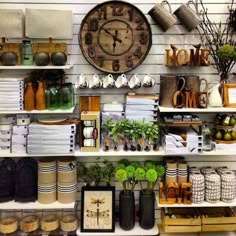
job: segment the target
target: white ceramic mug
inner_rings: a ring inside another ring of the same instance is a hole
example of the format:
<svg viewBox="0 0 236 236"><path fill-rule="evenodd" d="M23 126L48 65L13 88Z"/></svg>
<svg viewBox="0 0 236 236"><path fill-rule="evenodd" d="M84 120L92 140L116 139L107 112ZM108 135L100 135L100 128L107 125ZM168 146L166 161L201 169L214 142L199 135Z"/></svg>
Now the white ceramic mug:
<svg viewBox="0 0 236 236"><path fill-rule="evenodd" d="M108 75L104 77L102 81L103 87L104 88L113 88L115 85L115 81L112 75L113 74L108 74Z"/></svg>
<svg viewBox="0 0 236 236"><path fill-rule="evenodd" d="M154 79L149 75L148 74L144 76L144 78L142 82L142 86L145 87L153 87L155 83Z"/></svg>
<svg viewBox="0 0 236 236"><path fill-rule="evenodd" d="M118 77L115 82L115 87L118 88L123 88L128 87L128 82L127 78L125 74L123 74L119 76Z"/></svg>
<svg viewBox="0 0 236 236"><path fill-rule="evenodd" d="M102 84L102 83L98 75L96 74L95 73L90 81L89 86L89 88L100 88Z"/></svg>
<svg viewBox="0 0 236 236"><path fill-rule="evenodd" d="M89 87L88 86L88 82L84 74L82 74L79 76L79 80L78 87L82 89L85 88Z"/></svg>
<svg viewBox="0 0 236 236"><path fill-rule="evenodd" d="M142 87L141 86L141 81L138 75L139 74L135 74L130 78L129 83L129 88L133 89L138 88Z"/></svg>
<svg viewBox="0 0 236 236"><path fill-rule="evenodd" d="M85 138L93 138L93 133L94 127L85 127L83 130L83 134Z"/></svg>
<svg viewBox="0 0 236 236"><path fill-rule="evenodd" d="M94 147L95 145L95 140L93 139L84 139L84 146L87 147Z"/></svg>

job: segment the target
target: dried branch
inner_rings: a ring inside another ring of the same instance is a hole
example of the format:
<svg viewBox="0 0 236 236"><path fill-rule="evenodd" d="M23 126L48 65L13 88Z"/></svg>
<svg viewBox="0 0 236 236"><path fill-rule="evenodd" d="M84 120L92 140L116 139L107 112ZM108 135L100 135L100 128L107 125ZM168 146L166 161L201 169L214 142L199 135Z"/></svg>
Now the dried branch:
<svg viewBox="0 0 236 236"><path fill-rule="evenodd" d="M227 75L232 69L235 64L235 60L231 60L227 61L221 59L217 54L217 53L219 49L220 48L225 45L231 45L232 47L236 47L235 35L233 30L231 26L230 25L230 15L233 11L234 0L233 0L228 8L229 12L230 13L227 19L225 24L222 24L222 22L219 22L219 24L215 24L217 23L211 21L208 14L208 10L204 5L202 1L203 0L199 0L202 9L201 12L202 22L199 24L198 31L200 35L202 43L211 50L211 54L213 59L215 63L213 66L221 76L221 79L224 79Z"/></svg>

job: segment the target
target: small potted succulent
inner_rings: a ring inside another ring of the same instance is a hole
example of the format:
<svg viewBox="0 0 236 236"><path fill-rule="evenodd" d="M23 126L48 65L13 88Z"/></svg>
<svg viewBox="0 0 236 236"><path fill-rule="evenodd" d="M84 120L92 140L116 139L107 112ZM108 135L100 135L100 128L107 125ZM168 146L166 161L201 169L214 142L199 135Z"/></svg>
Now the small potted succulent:
<svg viewBox="0 0 236 236"><path fill-rule="evenodd" d="M119 161L116 167L115 168L115 179L119 182L121 183L123 190L120 192L119 197L119 221L120 227L124 230L130 230L134 227L135 223L135 206L134 189L137 183L136 174L137 176L137 171L140 165L136 162L130 163L128 160L124 159L120 161Z"/></svg>
<svg viewBox="0 0 236 236"><path fill-rule="evenodd" d="M165 169L163 165L157 164L152 161L146 161L143 167L139 167L136 171L139 173L138 176L136 176L139 181L141 188L140 194L139 197L139 221L140 227L144 228L145 229L150 229L154 226L155 222L155 197L154 188L159 179L165 174ZM144 187L143 182L146 182L146 187Z"/></svg>

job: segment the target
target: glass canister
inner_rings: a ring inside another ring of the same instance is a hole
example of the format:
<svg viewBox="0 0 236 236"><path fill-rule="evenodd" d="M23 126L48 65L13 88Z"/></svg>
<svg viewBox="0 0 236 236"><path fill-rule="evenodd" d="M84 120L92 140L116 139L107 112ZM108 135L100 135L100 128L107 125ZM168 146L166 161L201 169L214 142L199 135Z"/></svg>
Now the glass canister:
<svg viewBox="0 0 236 236"><path fill-rule="evenodd" d="M60 108L63 109L68 109L72 107L73 107L74 103L74 98L73 87L72 83L64 83L66 84L62 84L60 91Z"/></svg>
<svg viewBox="0 0 236 236"><path fill-rule="evenodd" d="M60 109L60 96L59 91L56 85L55 85L48 87L48 89L46 91L47 109L51 110Z"/></svg>
<svg viewBox="0 0 236 236"><path fill-rule="evenodd" d="M30 40L23 40L21 46L21 64L24 65L32 65L33 63L33 54L32 45Z"/></svg>

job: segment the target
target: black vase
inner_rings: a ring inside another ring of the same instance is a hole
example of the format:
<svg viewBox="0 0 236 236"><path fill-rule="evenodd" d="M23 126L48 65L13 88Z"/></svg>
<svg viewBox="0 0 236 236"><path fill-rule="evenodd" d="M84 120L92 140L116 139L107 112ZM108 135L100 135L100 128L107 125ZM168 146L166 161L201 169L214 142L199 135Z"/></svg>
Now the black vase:
<svg viewBox="0 0 236 236"><path fill-rule="evenodd" d="M155 196L154 192L150 193L140 191L139 202L139 223L141 228L146 229L152 229L155 223Z"/></svg>
<svg viewBox="0 0 236 236"><path fill-rule="evenodd" d="M129 192L127 195L123 193L125 192L123 191L121 191L119 197L119 221L120 227L124 230L130 230L134 227L135 223L135 202L134 193Z"/></svg>

